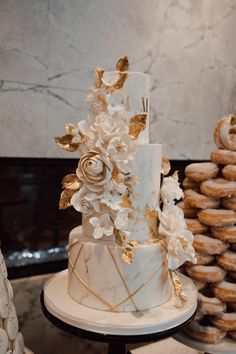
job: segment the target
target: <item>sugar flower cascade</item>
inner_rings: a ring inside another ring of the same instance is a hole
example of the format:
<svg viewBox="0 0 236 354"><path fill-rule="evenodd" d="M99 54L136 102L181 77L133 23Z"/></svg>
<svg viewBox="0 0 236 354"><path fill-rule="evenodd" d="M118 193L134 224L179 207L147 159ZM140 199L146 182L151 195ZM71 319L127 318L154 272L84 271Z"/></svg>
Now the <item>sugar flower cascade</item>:
<svg viewBox="0 0 236 354"><path fill-rule="evenodd" d="M135 184L139 183L138 176L133 175L133 167L137 146L136 141L146 126L148 109L144 99L142 103L144 113L132 116L131 111L127 109L128 103L118 99L113 93L122 89L127 79L129 64L127 56L117 60L115 72L108 72L100 68L96 68L96 81L94 86L88 94L87 99L91 109L88 117L77 124L66 124L66 136L55 138L56 143L64 150L72 152L79 151L80 159L75 174L66 175L62 181L63 189L60 200L60 208L64 209L71 206L88 218L94 239L104 239L114 236L117 244L123 248L122 259L128 263L132 262L137 241L129 240L129 225L132 221L131 213L134 208L131 197ZM187 230L181 210L175 205L174 200L182 198L182 191L179 186L177 174L164 178L161 190L162 211L158 206L157 210L147 210L148 215L159 216L159 235L154 235L155 242L162 242L167 250L167 259L169 268L173 271L187 260L194 261L194 250L192 246L193 238L191 232ZM163 157L162 162L162 174L167 175L170 170L169 158Z"/></svg>

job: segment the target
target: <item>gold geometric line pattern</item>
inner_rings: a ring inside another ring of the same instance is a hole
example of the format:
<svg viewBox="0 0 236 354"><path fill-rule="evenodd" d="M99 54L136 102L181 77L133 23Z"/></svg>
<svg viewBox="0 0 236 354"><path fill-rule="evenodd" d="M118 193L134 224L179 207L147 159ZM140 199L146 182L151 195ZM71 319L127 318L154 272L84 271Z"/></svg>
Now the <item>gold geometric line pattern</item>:
<svg viewBox="0 0 236 354"><path fill-rule="evenodd" d="M133 292L124 300L116 305L116 307L118 307L123 304L136 294L145 286L147 285L150 280L151 280L161 267L164 264L165 260L166 257L165 256L159 266L155 269L147 279L145 282L144 282Z"/></svg>
<svg viewBox="0 0 236 354"><path fill-rule="evenodd" d="M129 289L122 274L121 273L121 272L115 259L114 256L111 251L110 247L109 246L107 247L110 254L112 258L115 265L117 271L127 292L130 297L131 300L136 311L138 311L138 308L132 295L131 294Z"/></svg>
<svg viewBox="0 0 236 354"><path fill-rule="evenodd" d="M77 264L78 259L83 248L84 244L82 244L80 248L78 253L77 254L75 261L73 264L72 268L72 272L70 274L68 281L68 285L67 290L69 289L71 281L72 275L74 274L74 270ZM79 241L78 241L72 245L71 246L69 249L68 254L70 258L70 251L76 243L77 244L81 242Z"/></svg>
<svg viewBox="0 0 236 354"><path fill-rule="evenodd" d="M129 300L131 300L136 310L138 310L137 306L134 301L133 296L139 292L144 286L146 286L155 275L164 263L166 261L166 257L164 257L162 261L158 266L149 276L136 290L131 293L129 290L124 278L110 249L108 245L107 247L108 251L109 252L114 263L116 269L128 294L128 296L123 300L116 305L113 305L109 303L105 300L88 286L75 269L80 256L81 255L84 244L82 244L79 250L74 263L71 261L70 252L69 252L68 253L69 263L71 267L72 271L72 272L80 282L90 293L107 306L110 311L118 312L118 307L120 306ZM70 251L72 247L76 244L80 243L80 241L78 241L71 246L70 246L69 250ZM69 284L68 289L70 285L71 284ZM70 279L71 281L71 276Z"/></svg>

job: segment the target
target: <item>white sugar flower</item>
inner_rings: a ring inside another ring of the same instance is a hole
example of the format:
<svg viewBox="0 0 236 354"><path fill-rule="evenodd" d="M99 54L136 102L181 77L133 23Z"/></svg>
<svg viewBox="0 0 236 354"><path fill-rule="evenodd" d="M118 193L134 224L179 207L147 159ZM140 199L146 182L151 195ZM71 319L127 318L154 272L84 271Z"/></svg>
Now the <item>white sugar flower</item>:
<svg viewBox="0 0 236 354"><path fill-rule="evenodd" d="M89 219L89 223L93 226L93 236L95 239L99 239L105 235L106 236L112 236L113 234L114 227L111 219L110 218L109 214L105 213L106 214L102 214L99 218L97 217L92 217Z"/></svg>
<svg viewBox="0 0 236 354"><path fill-rule="evenodd" d="M100 140L100 144L107 143L114 137L126 135L128 135L128 127L125 123L118 119L116 119L111 115L105 112L103 112L97 116L94 123L94 127L91 128L98 133L98 140Z"/></svg>
<svg viewBox="0 0 236 354"><path fill-rule="evenodd" d="M123 98L117 94L115 95L108 94L106 95L107 109L108 113L111 115L118 113L122 113L125 112L125 108L123 104L122 105L122 100ZM119 100L120 98L120 102L118 102Z"/></svg>
<svg viewBox="0 0 236 354"><path fill-rule="evenodd" d="M74 193L71 199L71 203L75 209L76 210L87 215L91 214L95 209L96 213L100 211L100 205L99 198L100 198L96 193L90 192L84 185L79 191Z"/></svg>
<svg viewBox="0 0 236 354"><path fill-rule="evenodd" d="M129 209L122 209L120 210L119 210L116 217L114 222L115 226L118 230L122 230L123 231L127 230L129 223L128 215L129 211Z"/></svg>
<svg viewBox="0 0 236 354"><path fill-rule="evenodd" d="M127 173L132 171L132 165L134 158L134 157L136 150L135 146L132 141L128 134L126 135L122 134L121 136L117 136L112 138L109 142L107 148L107 153L111 159L115 162L120 171L124 173Z"/></svg>
<svg viewBox="0 0 236 354"><path fill-rule="evenodd" d="M183 192L181 188L177 178L174 176L170 176L172 177L168 177L164 178L162 184L160 192L163 203L174 204L174 200L176 199L178 200L183 196Z"/></svg>
<svg viewBox="0 0 236 354"><path fill-rule="evenodd" d="M101 199L101 203L105 204L105 205L114 210L118 210L121 208L121 204L123 201L123 196L115 191L113 191L106 189L103 194L103 195Z"/></svg>
<svg viewBox="0 0 236 354"><path fill-rule="evenodd" d="M169 204L163 206L163 210L162 212L159 208L157 209L160 222L159 227L159 234L164 236L169 237L173 235L173 233L179 233L186 229L186 224L184 218L183 210L178 207L174 205L167 205Z"/></svg>
<svg viewBox="0 0 236 354"><path fill-rule="evenodd" d="M168 264L170 269L176 269L186 261L189 261L194 263L196 262L195 255L195 251L192 245L194 239L192 234L189 230L184 230L178 235L170 237L168 244L168 255L167 253L168 260Z"/></svg>

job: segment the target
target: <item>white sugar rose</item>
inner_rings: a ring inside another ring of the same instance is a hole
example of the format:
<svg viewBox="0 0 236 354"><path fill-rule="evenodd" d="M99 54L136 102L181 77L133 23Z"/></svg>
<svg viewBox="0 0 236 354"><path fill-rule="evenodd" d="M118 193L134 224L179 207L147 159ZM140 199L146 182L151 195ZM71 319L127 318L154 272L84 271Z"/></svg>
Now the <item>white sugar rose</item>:
<svg viewBox="0 0 236 354"><path fill-rule="evenodd" d="M93 226L93 236L95 239L99 239L104 236L112 236L113 234L114 227L109 215L110 214L104 213L106 214L102 214L99 218L97 217L92 217L89 219L89 223Z"/></svg>
<svg viewBox="0 0 236 354"><path fill-rule="evenodd" d="M168 177L164 178L162 184L160 192L161 194L162 201L165 203L172 204L173 206L175 198L176 199L178 200L183 196L183 192L178 181L178 180L179 179L174 176L170 176L172 177Z"/></svg>
<svg viewBox="0 0 236 354"><path fill-rule="evenodd" d="M94 150L90 150L83 155L80 160L77 168L76 173L79 179L83 181L86 188L94 192L99 192L103 191L105 185L110 179L112 175L113 166L109 158L104 156L99 152Z"/></svg>
<svg viewBox="0 0 236 354"><path fill-rule="evenodd" d="M93 129L98 132L98 139L100 143L100 144L107 143L114 137L117 136L115 137L122 135L128 135L128 126L123 122L118 119L116 119L111 115L107 113L103 112L97 116L94 123L94 127Z"/></svg>
<svg viewBox="0 0 236 354"><path fill-rule="evenodd" d="M183 210L176 206L167 204L163 207L163 211L160 211L159 207L158 209L158 216L160 221L159 230L159 234L169 237L174 233L179 233L186 229L186 224L184 218Z"/></svg>
<svg viewBox="0 0 236 354"><path fill-rule="evenodd" d="M86 215L90 214L94 211L99 212L100 210L100 206L99 197L96 193L90 192L87 188L83 186L79 191L74 193L71 199L71 203L75 209L76 210Z"/></svg>
<svg viewBox="0 0 236 354"><path fill-rule="evenodd" d="M196 262L195 255L195 251L192 245L194 239L192 234L191 232L187 230L183 230L181 234L174 236L173 234L173 236L169 238L168 247L168 255L167 253L168 260L168 264L170 269L176 269L180 266L186 261L189 261L194 263Z"/></svg>

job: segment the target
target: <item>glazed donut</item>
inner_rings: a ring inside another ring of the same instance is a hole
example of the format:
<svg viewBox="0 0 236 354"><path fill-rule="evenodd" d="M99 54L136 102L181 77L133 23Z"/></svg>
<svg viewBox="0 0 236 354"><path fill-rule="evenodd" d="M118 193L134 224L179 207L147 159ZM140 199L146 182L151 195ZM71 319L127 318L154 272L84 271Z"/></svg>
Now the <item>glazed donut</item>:
<svg viewBox="0 0 236 354"><path fill-rule="evenodd" d="M211 153L211 160L217 164L221 164L225 165L232 164L236 164L236 152L234 151L226 150L218 149L220 150L216 150Z"/></svg>
<svg viewBox="0 0 236 354"><path fill-rule="evenodd" d="M193 190L190 189L184 192L184 200L190 207L202 209L211 208L218 208L220 204L220 200L215 198L211 198L209 197L199 193Z"/></svg>
<svg viewBox="0 0 236 354"><path fill-rule="evenodd" d="M228 247L228 244L218 239L208 236L201 234L195 234L194 237L193 248L194 246L195 250L201 253L204 253L208 255L213 255L217 254L218 255L226 251Z"/></svg>
<svg viewBox="0 0 236 354"><path fill-rule="evenodd" d="M231 197L233 198L223 198L222 203L224 207L231 210L236 211L236 197Z"/></svg>
<svg viewBox="0 0 236 354"><path fill-rule="evenodd" d="M232 339L235 341L236 341L236 331L228 331L227 333L231 338Z"/></svg>
<svg viewBox="0 0 236 354"><path fill-rule="evenodd" d="M224 331L235 331L236 329L236 312L231 312L233 313L223 313L216 316L211 317L210 320L216 327Z"/></svg>
<svg viewBox="0 0 236 354"><path fill-rule="evenodd" d="M228 180L232 181L236 181L236 166L234 165L227 165L222 169L222 173L224 177Z"/></svg>
<svg viewBox="0 0 236 354"><path fill-rule="evenodd" d="M187 274L194 279L198 281L212 283L218 282L224 279L226 272L218 266L212 265L194 265L190 267L186 267Z"/></svg>
<svg viewBox="0 0 236 354"><path fill-rule="evenodd" d="M207 226L203 224L197 219L191 219L185 218L185 222L187 226L188 229L194 234L203 233L208 231L208 226Z"/></svg>
<svg viewBox="0 0 236 354"><path fill-rule="evenodd" d="M213 292L216 297L225 302L236 302L236 284L228 281L223 280L217 284L214 284L213 288Z"/></svg>
<svg viewBox="0 0 236 354"><path fill-rule="evenodd" d="M205 254L197 252L195 252L196 257L197 259L197 263L195 264L203 265L207 265L213 262L215 258L213 255L209 254Z"/></svg>
<svg viewBox="0 0 236 354"><path fill-rule="evenodd" d="M209 179L213 177L216 177L219 171L219 168L215 163L211 162L204 162L202 163L193 163L188 165L185 169L185 175L191 180L193 180L199 182Z"/></svg>
<svg viewBox="0 0 236 354"><path fill-rule="evenodd" d="M226 332L219 329L211 325L200 325L201 321L199 322L194 320L184 330L189 336L193 338L202 342L209 343L214 343L224 338L226 334Z"/></svg>
<svg viewBox="0 0 236 354"><path fill-rule="evenodd" d="M198 291L202 290L206 287L206 283L205 282L201 282L194 279L192 279L193 282Z"/></svg>
<svg viewBox="0 0 236 354"><path fill-rule="evenodd" d="M201 314L210 315L214 315L219 314L225 311L226 310L226 306L224 302L215 297L208 297L200 293L198 293L198 310Z"/></svg>
<svg viewBox="0 0 236 354"><path fill-rule="evenodd" d="M236 226L229 226L225 227L211 227L211 231L212 235L220 240L227 242L236 243Z"/></svg>
<svg viewBox="0 0 236 354"><path fill-rule="evenodd" d="M177 203L177 206L181 208L182 209L184 213L184 217L187 218L195 218L199 210L195 208L193 208L187 205L184 201L179 201L181 202Z"/></svg>
<svg viewBox="0 0 236 354"><path fill-rule="evenodd" d="M209 197L215 198L219 198L236 196L236 182L225 180L227 179L221 178L214 178L216 179L212 179L205 181L202 182L200 188L201 192Z"/></svg>
<svg viewBox="0 0 236 354"><path fill-rule="evenodd" d="M222 227L226 226L230 226L236 223L236 212L232 211L233 210L217 209L204 209L206 210L202 210L197 214L200 221L201 222L207 225L214 226Z"/></svg>
<svg viewBox="0 0 236 354"><path fill-rule="evenodd" d="M218 256L217 257L217 261L218 265L222 267L223 269L227 270L236 271L236 253L229 250L224 253Z"/></svg>
<svg viewBox="0 0 236 354"><path fill-rule="evenodd" d="M214 132L214 137L215 143L219 149L220 148L227 149L236 151L236 135L235 137L236 131L236 117L232 115L228 116L220 119L216 124Z"/></svg>
<svg viewBox="0 0 236 354"><path fill-rule="evenodd" d="M194 190L199 191L200 185L201 184L197 182L189 179L189 178L186 177L183 181L182 183L183 187L185 190L190 189Z"/></svg>

